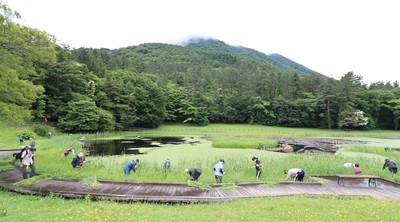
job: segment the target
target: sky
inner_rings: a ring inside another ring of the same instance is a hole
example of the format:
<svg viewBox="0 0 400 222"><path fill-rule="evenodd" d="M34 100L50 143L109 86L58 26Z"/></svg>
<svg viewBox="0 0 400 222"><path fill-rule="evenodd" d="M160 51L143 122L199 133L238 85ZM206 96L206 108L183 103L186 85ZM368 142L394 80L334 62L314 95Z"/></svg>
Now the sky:
<svg viewBox="0 0 400 222"><path fill-rule="evenodd" d="M158 43L179 44L190 38L199 37L217 39L231 45L251 48L266 54L277 53L324 75L338 79L351 70L355 75L363 77L363 82L367 84L378 81L389 82L399 81L400 67L399 63L400 45L400 23L399 2L395 0L251 0L105 0L0 0L10 8L20 13L22 18L19 22L30 27L39 29L55 36L61 42L73 48L85 47L90 48L107 48L112 49L148 43Z"/></svg>

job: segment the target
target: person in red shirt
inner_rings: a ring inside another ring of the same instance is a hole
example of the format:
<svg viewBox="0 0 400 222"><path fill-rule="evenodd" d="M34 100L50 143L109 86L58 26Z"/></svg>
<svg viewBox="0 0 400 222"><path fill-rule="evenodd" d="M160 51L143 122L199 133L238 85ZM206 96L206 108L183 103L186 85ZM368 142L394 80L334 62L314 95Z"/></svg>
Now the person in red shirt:
<svg viewBox="0 0 400 222"><path fill-rule="evenodd" d="M354 174L361 174L361 166L360 168L359 164L355 164L354 169L353 167Z"/></svg>

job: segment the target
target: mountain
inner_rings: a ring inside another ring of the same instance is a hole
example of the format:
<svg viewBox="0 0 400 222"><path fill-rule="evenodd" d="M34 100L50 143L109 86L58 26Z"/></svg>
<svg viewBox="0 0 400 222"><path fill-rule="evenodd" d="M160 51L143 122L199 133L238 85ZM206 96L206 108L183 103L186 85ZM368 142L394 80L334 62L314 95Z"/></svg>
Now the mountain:
<svg viewBox="0 0 400 222"><path fill-rule="evenodd" d="M215 51L228 54L246 58L253 59L268 63L285 70L291 72L295 72L301 75L307 75L314 74L322 77L326 77L325 75L321 74L310 69L287 58L279 54L275 54L267 55L254 49L244 47L240 46L233 46L229 45L222 41L213 39L200 39L191 39L183 43L184 46L190 48L206 51Z"/></svg>

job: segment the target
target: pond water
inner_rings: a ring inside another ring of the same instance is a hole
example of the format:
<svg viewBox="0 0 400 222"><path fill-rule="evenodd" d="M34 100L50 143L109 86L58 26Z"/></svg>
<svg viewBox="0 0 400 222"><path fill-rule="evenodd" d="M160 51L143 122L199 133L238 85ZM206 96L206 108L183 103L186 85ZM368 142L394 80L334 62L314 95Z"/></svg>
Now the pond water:
<svg viewBox="0 0 400 222"><path fill-rule="evenodd" d="M98 140L86 141L85 148L89 156L94 156L115 155L134 154L144 154L151 150L155 148L159 148L165 145L170 144L181 144L185 141L183 137L157 137L153 138L131 138L112 140Z"/></svg>

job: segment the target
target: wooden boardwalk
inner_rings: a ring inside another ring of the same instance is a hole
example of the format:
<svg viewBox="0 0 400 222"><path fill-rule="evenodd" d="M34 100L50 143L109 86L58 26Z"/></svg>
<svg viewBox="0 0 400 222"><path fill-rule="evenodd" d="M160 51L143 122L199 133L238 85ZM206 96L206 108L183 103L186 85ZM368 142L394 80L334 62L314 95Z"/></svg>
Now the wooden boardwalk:
<svg viewBox="0 0 400 222"><path fill-rule="evenodd" d="M101 186L90 187L83 185L76 179L53 179L40 182L29 186L17 187L12 184L22 179L21 172L18 170L0 172L0 186L13 191L26 194L49 195L49 194L59 196L70 198L82 198L89 195L94 199L107 199L112 200L135 201L165 202L172 203L177 202L182 203L221 201L263 197L286 196L302 195L305 196L331 195L348 196L369 196L375 198L400 200L400 184L380 179L379 179L377 188L365 186L365 182L359 181L353 181L346 186L337 185L336 179L326 183L304 183L300 182L292 183L288 182L279 184L275 187L271 187L261 183L251 184L236 184L234 189L224 189L221 186L213 185L211 189L205 190L188 186L186 184L156 183L135 183L108 181L99 181Z"/></svg>

